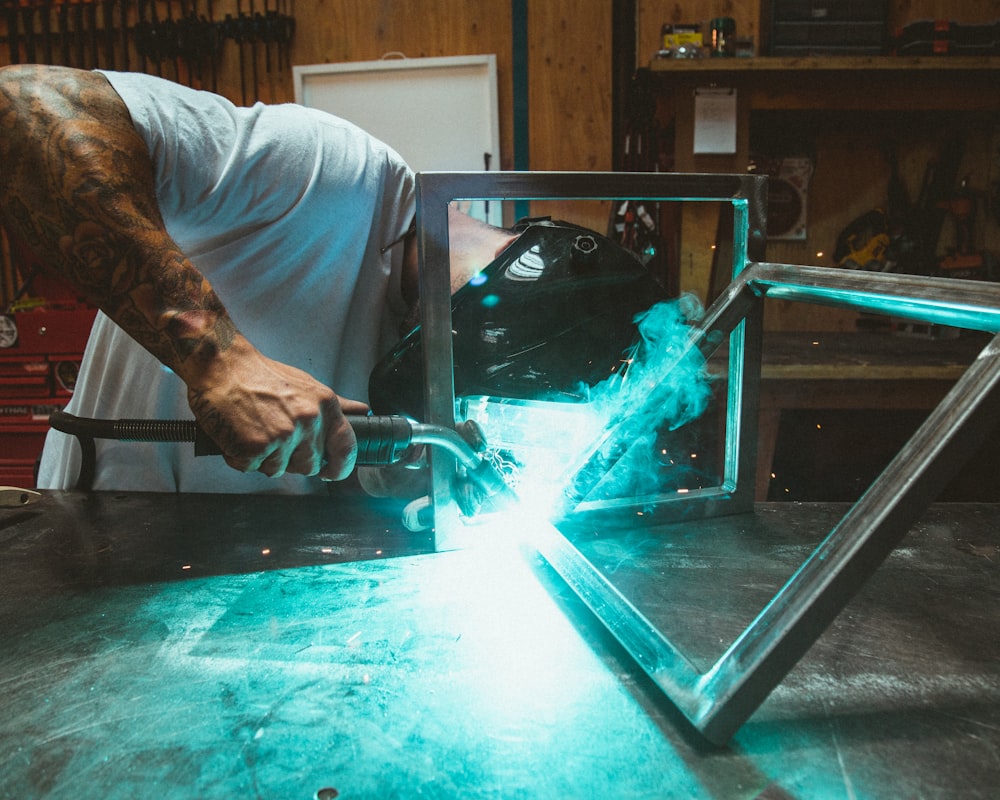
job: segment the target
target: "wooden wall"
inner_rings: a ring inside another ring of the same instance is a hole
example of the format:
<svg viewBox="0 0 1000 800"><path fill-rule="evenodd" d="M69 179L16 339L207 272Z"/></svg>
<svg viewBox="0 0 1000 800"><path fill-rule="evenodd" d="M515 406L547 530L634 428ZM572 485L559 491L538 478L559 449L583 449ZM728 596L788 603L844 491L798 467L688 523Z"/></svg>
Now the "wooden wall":
<svg viewBox="0 0 1000 800"><path fill-rule="evenodd" d="M277 9L294 17L296 28L289 55L292 65L373 60L385 57L426 57L491 53L497 55L501 125L502 169L513 169L512 3L489 0L315 0L306 3L289 0L188 0L157 0L146 4L157 9L157 18L179 17L181 8L197 9L203 17L210 6L216 21ZM531 169L609 169L611 161L610 102L611 60L611 0L550 0L527 4L529 104ZM280 102L293 100L292 73L283 60L279 65L276 46L225 41L215 78L204 68L199 79L196 71L170 58L145 62L145 71L217 91L237 102ZM139 56L133 48L129 53L129 69L141 69ZM11 61L7 46L0 46L0 65ZM93 67L88 45L82 62L73 66ZM128 20L133 26L138 19L133 6ZM96 66L107 67L102 49ZM120 67L123 58L119 45L115 56ZM4 19L0 18L0 34L6 34ZM60 63L58 49L53 63Z"/></svg>
<svg viewBox="0 0 1000 800"><path fill-rule="evenodd" d="M103 39L94 54L88 36L79 49L74 36L69 61L63 61L62 48L55 45L52 62L87 68L112 67L145 71L197 87L215 90L238 103L291 101L294 95L291 65L373 60L388 57L426 57L492 53L497 56L501 143L500 168L514 168L512 4L505 0L154 0L144 3L145 19L180 19L183 11L221 22L256 15L287 14L295 18L295 34L287 54L274 45L224 42L216 68L189 66L181 59L143 60L133 46L123 52L121 40L115 37L112 64L105 52ZM526 3L528 42L528 109L530 152L528 167L533 170L607 170L611 168L611 0L549 0ZM603 230L607 222L605 208L571 210L577 222ZM7 18L0 14L0 66L13 61L7 41ZM532 207L532 212L565 216L571 212L557 204ZM127 3L127 27L139 23L137 2ZM34 29L38 43L34 61L43 61L40 43L40 18L35 16ZM10 270L6 270L0 299L10 296ZM58 11L52 11L51 28L61 31ZM22 37L18 62L28 61ZM81 0L85 12L97 5ZM103 31L104 20L99 14L95 24ZM75 9L67 24L73 30Z"/></svg>
<svg viewBox="0 0 1000 800"><path fill-rule="evenodd" d="M284 102L293 100L292 65L380 59L384 57L425 57L491 53L497 56L501 143L500 167L514 168L512 3L493 0L260 0L158 0L146 4L146 21L156 12L157 19L180 18L182 7L219 21L270 12L294 15L295 33L286 61L276 45L224 42L216 69L188 67L182 59L142 60L134 48L123 53L120 41L115 44L113 67L121 68L127 56L129 69L145 71L218 92L237 102ZM607 170L611 168L611 0L547 0L526 4L528 40L528 109L530 152L528 167L533 170ZM70 62L63 62L59 46L52 61L88 68L110 66L102 49L93 61L89 44L78 53L74 43ZM574 209L576 221L603 230L607 220L604 209ZM533 213L565 214L559 203L532 208ZM12 62L6 39L0 49L0 65ZM137 24L137 3L129 7L128 26ZM9 270L0 295L10 297ZM0 16L0 35L6 35L6 20ZM27 61L23 39L19 61ZM39 46L35 61L42 61ZM58 16L51 23L58 29Z"/></svg>
<svg viewBox="0 0 1000 800"><path fill-rule="evenodd" d="M528 114L530 151L527 163L530 170L607 170L611 168L611 0L548 0L526 4L528 43ZM297 3L299 25L292 56L297 64L371 60L398 53L413 57L492 53L497 56L501 131L501 168L514 169L513 68L511 3L492 0L385 0L376 4L366 0L318 0L314 4ZM607 220L604 208L582 209L551 203L534 205L532 213L572 214L578 221L603 230ZM282 90L290 93L290 82Z"/></svg>

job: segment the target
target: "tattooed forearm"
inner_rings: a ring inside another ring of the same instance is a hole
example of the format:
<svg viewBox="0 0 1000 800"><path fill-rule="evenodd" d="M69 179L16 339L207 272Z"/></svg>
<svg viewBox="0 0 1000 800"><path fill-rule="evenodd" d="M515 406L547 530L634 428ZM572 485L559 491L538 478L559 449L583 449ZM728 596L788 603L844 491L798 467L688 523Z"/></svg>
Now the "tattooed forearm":
<svg viewBox="0 0 1000 800"><path fill-rule="evenodd" d="M127 109L105 79L97 74L59 68L30 66L0 69L0 221L58 275L67 280L168 366L183 374L229 346L237 332L210 285L167 234L157 206L152 167L145 145L132 125Z"/></svg>

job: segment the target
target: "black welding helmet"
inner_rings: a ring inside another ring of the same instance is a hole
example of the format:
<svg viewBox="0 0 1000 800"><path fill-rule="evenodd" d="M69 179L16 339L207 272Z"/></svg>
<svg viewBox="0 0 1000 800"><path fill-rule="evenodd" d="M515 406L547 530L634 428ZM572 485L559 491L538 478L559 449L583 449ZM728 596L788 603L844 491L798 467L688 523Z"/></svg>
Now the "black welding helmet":
<svg viewBox="0 0 1000 800"><path fill-rule="evenodd" d="M455 396L488 396L527 400L575 402L586 400L587 390L620 369L623 357L637 339L636 315L665 298L665 292L635 255L603 236L568 223L536 219L514 228L522 235L452 297L452 314ZM424 418L423 369L420 326L409 332L375 368L370 376L369 401L375 414L403 414L419 420Z"/></svg>

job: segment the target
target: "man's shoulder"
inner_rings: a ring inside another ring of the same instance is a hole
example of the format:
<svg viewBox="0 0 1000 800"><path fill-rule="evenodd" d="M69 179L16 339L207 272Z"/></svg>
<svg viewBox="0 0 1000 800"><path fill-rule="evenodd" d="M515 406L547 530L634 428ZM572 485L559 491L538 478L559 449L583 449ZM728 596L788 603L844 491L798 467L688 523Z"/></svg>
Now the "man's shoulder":
<svg viewBox="0 0 1000 800"><path fill-rule="evenodd" d="M180 103L196 105L201 104L215 104L232 105L227 99L220 95L190 87L156 75L137 72L123 72L104 70L95 70L107 80L128 105L138 99L146 103L164 106L175 106Z"/></svg>

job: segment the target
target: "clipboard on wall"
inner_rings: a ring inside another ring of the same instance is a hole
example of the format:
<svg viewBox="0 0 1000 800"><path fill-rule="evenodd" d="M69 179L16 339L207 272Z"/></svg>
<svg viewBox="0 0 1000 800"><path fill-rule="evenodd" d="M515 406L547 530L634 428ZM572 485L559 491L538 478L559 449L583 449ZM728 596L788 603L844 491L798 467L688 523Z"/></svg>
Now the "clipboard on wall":
<svg viewBox="0 0 1000 800"><path fill-rule="evenodd" d="M737 90L733 88L704 87L694 90L694 153L698 155L705 154L717 154L732 155L736 153L737 139Z"/></svg>

